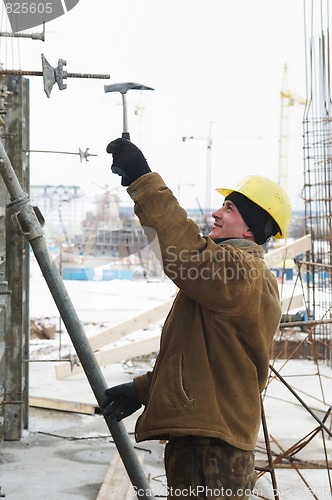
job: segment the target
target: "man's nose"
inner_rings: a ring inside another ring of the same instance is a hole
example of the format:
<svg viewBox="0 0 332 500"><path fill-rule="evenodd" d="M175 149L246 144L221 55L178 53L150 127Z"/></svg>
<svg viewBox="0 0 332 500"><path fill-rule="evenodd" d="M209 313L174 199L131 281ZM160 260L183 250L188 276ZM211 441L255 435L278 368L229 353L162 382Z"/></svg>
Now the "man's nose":
<svg viewBox="0 0 332 500"><path fill-rule="evenodd" d="M216 218L220 218L222 215L222 207L218 209L212 213L212 217Z"/></svg>

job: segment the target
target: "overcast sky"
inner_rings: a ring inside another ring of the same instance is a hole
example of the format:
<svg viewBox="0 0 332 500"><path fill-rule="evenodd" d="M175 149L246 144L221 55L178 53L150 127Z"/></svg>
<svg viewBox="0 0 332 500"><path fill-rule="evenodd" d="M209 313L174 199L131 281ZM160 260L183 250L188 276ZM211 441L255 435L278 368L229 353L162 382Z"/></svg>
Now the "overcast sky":
<svg viewBox="0 0 332 500"><path fill-rule="evenodd" d="M259 174L278 180L281 96L284 63L288 65L289 91L305 98L305 44L303 0L166 0L129 0L125 2L108 0L80 0L79 4L65 15L46 24L46 42L27 39L1 39L1 60L5 67L40 71L42 52L53 67L57 66L59 59L66 59L68 73L110 73L110 80L99 80L67 78L67 89L60 91L55 84L49 98L44 94L42 77L30 77L31 149L77 152L88 147L91 153L99 155L81 163L78 156L31 153L31 184L81 184L86 192L94 192L98 189L94 183L114 189L120 184L118 177L110 173L111 157L104 152L108 142L120 136L122 131L121 93L104 93L104 84L132 81L153 87L155 91L131 91L127 93L129 127L132 141L142 149L152 170L158 171L176 194L180 192L180 203L187 207L197 207L196 199L205 207L207 160L207 141L211 124L212 154L211 207L217 207L222 201L214 191L215 187L229 187L246 175ZM304 208L300 197L303 181L302 130L303 105L297 104L289 109L288 189L294 208ZM3 13L1 29L10 31ZM130 200L124 189L120 189L122 200ZM194 136L194 140L182 141L183 136ZM42 31L40 26L27 31ZM137 106L142 111L134 113Z"/></svg>

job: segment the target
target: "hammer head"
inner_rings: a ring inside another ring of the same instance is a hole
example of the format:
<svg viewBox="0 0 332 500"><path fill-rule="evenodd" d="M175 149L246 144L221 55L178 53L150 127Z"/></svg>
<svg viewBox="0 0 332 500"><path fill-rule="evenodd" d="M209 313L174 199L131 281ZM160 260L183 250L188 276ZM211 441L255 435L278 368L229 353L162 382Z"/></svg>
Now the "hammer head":
<svg viewBox="0 0 332 500"><path fill-rule="evenodd" d="M131 89L140 90L154 90L154 89L138 83L130 82L125 82L121 83L118 83L106 85L104 85L104 90L106 93L109 92L119 92L122 94L126 94L128 90L133 90Z"/></svg>

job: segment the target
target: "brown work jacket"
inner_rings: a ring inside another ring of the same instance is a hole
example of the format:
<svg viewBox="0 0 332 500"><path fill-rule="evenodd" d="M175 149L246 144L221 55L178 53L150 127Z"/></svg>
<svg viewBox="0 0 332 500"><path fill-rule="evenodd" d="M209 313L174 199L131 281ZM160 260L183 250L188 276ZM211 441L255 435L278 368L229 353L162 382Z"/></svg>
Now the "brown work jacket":
<svg viewBox="0 0 332 500"><path fill-rule="evenodd" d="M244 239L230 239L219 244L207 237L202 237L196 223L189 219L185 210L181 208L170 190L157 173L150 173L140 178L129 186L128 192L134 202L134 210L153 245L156 254L161 256L165 273L178 287L179 291L163 326L159 352L153 371L133 379L140 399L145 407L136 424L136 438L138 442L149 439L166 439L170 436L207 436L219 438L240 449L251 450L255 448L260 424L260 393L267 382L270 345L280 320L281 312L277 281L263 261L264 249L255 243Z"/></svg>

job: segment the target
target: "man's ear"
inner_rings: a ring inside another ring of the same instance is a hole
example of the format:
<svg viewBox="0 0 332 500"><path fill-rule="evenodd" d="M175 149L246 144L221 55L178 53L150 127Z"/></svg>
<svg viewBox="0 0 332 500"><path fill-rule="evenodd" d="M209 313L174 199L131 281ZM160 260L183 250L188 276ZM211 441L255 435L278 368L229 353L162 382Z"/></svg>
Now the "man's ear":
<svg viewBox="0 0 332 500"><path fill-rule="evenodd" d="M249 228L244 231L243 236L245 238L250 239L254 241L254 235L252 231Z"/></svg>

